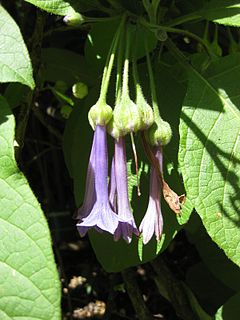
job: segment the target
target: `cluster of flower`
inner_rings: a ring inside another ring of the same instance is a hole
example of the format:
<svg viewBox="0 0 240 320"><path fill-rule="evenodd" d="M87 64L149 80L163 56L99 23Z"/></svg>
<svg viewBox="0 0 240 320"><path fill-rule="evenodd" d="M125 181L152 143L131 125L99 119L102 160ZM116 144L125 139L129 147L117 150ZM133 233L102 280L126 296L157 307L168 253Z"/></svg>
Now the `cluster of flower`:
<svg viewBox="0 0 240 320"><path fill-rule="evenodd" d="M169 124L161 119L158 108L152 69L146 41L146 55L152 95L152 108L147 102L143 94L138 77L136 59L132 58L132 67L136 92L135 102L130 98L128 81L129 65L131 58L131 42L127 19L124 15L113 40L104 70L100 95L96 104L89 110L89 121L94 131L94 135L87 173L85 197L82 205L77 212L77 226L80 236L84 236L91 227L100 232L106 231L113 234L115 241L122 237L126 242L131 243L133 233L137 236L142 235L143 243L148 243L155 232L157 241L161 239L163 224L160 201L161 193L161 181L158 174L162 172L162 147L170 141L172 133ZM139 228L136 226L129 202L127 168L125 144L125 135L139 131L143 130L154 158L151 169L149 199L147 210ZM118 52L117 61L116 94L114 111L107 103L107 93L112 70L115 60L116 52ZM107 132L113 137L115 146L109 182L108 181L108 161Z"/></svg>

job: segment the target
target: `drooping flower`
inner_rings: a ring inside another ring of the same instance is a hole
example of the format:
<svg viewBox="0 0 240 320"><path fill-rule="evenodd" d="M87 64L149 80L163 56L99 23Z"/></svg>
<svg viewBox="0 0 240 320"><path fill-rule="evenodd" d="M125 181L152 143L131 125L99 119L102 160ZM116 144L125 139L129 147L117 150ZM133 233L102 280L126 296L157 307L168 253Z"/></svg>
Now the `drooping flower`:
<svg viewBox="0 0 240 320"><path fill-rule="evenodd" d="M81 208L81 213L82 217L77 224L77 228L81 236L84 236L90 228L94 228L98 231L106 231L112 234L116 231L118 225L121 220L115 212L111 208L109 203L108 192L108 185L107 181L108 175L108 158L107 145L106 126L96 125L94 136L93 151L93 155L94 163L92 167L93 168L94 184L96 200L90 212L89 211L90 206L91 208L92 203L85 203L85 208L89 209L83 212ZM90 180L92 181L90 176Z"/></svg>
<svg viewBox="0 0 240 320"><path fill-rule="evenodd" d="M96 147L95 140L95 135L94 134L92 145L87 172L86 181L86 185L84 199L82 206L77 210L77 214L73 217L76 219L80 219L84 218L89 215L93 207L96 200L95 183L95 156L96 150L95 152Z"/></svg>
<svg viewBox="0 0 240 320"><path fill-rule="evenodd" d="M114 156L115 162L115 174L117 194L117 210L118 216L124 221L120 221L118 226L114 234L114 239L117 241L122 236L124 240L128 243L130 243L132 239L132 234L139 235L139 232L136 226L129 202L128 191L127 170L126 157L125 142L124 137L118 137L120 138L115 140L115 152Z"/></svg>
<svg viewBox="0 0 240 320"><path fill-rule="evenodd" d="M115 167L115 160L113 155L111 166L111 171L109 185L109 201L111 208L115 211L113 212L117 212L117 202L116 185Z"/></svg>
<svg viewBox="0 0 240 320"><path fill-rule="evenodd" d="M161 238L163 227L163 221L161 207L160 199L161 195L161 187L156 168L152 165L150 176L150 182L149 201L146 213L139 227L139 231L141 232L143 240L143 244L147 244L151 239L154 233L158 242ZM162 163L163 159L161 146L154 149L154 154L159 163L159 168L162 173Z"/></svg>

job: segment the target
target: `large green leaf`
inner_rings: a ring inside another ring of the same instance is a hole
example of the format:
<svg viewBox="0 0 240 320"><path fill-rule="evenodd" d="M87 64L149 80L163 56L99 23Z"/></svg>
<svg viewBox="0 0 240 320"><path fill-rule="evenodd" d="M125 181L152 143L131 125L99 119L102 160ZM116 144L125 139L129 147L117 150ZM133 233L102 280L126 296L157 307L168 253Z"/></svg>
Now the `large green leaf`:
<svg viewBox="0 0 240 320"><path fill-rule="evenodd" d="M14 151L13 147L15 123L14 118L6 101L3 97L0 97L0 141L1 145L0 152L0 220L1 218L0 231L1 238L0 245L0 318L4 320L13 319L11 320L23 319L34 320L38 319L51 320L56 320L60 319L60 285L51 247L51 241L48 227L40 206L32 192L25 177L19 170L14 158Z"/></svg>
<svg viewBox="0 0 240 320"><path fill-rule="evenodd" d="M240 303L239 305L240 297L240 292L238 292L238 293L231 297L217 312L214 319L217 320L235 320L239 319L240 309Z"/></svg>
<svg viewBox="0 0 240 320"><path fill-rule="evenodd" d="M31 62L28 53L27 49L24 42L19 28L15 22L12 18L7 12L0 4L0 69L0 82L19 82L28 86L33 89L35 85L33 80Z"/></svg>
<svg viewBox="0 0 240 320"><path fill-rule="evenodd" d="M24 0L46 11L57 15L60 15L64 16L72 13L76 11L79 12L84 12L94 10L100 10L104 7L96 0L87 0L89 1L81 0L47 0L49 1L43 0Z"/></svg>
<svg viewBox="0 0 240 320"><path fill-rule="evenodd" d="M165 158L164 161L166 170L165 173L165 180L169 183L171 188L179 195L185 194L182 181L179 174L180 170L177 157L179 142L179 134L178 129L182 103L186 90L186 81L184 71L179 64L166 66L164 63L159 65L154 65L155 81L157 92L160 112L162 117L171 124L173 135L171 141L164 149ZM181 208L181 215L176 216L179 224L185 224L188 220L194 207L188 197ZM147 70L143 74L145 77L145 86L149 78L146 78ZM169 57L167 53L166 56L162 59L168 59Z"/></svg>
<svg viewBox="0 0 240 320"><path fill-rule="evenodd" d="M201 11L201 15L202 15L207 19L221 24L233 26L240 26L240 4L238 0L211 0L211 1L207 3Z"/></svg>
<svg viewBox="0 0 240 320"><path fill-rule="evenodd" d="M187 196L193 204L201 218L206 229L211 237L225 252L228 257L240 266L240 223L238 211L240 207L239 189L240 153L239 134L240 130L239 95L238 88L235 84L240 81L240 55L236 54L218 60L210 67L204 77L191 68L187 93L183 105L180 126L180 145L179 160L182 170Z"/></svg>
<svg viewBox="0 0 240 320"><path fill-rule="evenodd" d="M64 16L72 13L75 12L73 5L76 5L77 1L71 0L52 0L48 1L44 0L24 0L42 9L51 13Z"/></svg>
<svg viewBox="0 0 240 320"><path fill-rule="evenodd" d="M55 82L60 80L65 82L66 84L70 86L79 81L83 82L89 85L93 84L96 80L96 74L92 71L91 66L88 65L85 59L82 55L76 53L69 50L56 48L46 48L42 50L43 73L42 75L45 80Z"/></svg>
<svg viewBox="0 0 240 320"><path fill-rule="evenodd" d="M191 289L198 300L200 304L208 314L214 314L219 307L228 299L235 293L233 291L224 285L214 277L215 276L211 273L203 262L199 262L188 269L186 279L187 284Z"/></svg>
<svg viewBox="0 0 240 320"><path fill-rule="evenodd" d="M223 250L222 250L211 240L202 224L201 220L198 215L194 214L185 228L187 229L188 233L188 237L194 244L201 258L205 264L214 276L226 286L237 292L240 290L240 268L229 259L225 255Z"/></svg>

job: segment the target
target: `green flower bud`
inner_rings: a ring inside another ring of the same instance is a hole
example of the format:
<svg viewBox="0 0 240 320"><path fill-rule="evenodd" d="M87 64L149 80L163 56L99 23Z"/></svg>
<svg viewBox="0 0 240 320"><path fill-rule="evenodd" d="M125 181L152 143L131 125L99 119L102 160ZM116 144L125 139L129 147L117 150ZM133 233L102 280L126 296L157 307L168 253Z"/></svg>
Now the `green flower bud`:
<svg viewBox="0 0 240 320"><path fill-rule="evenodd" d="M111 120L112 116L112 108L108 105L105 103L98 101L97 103L90 108L88 115L89 122L92 128L95 130L96 125L100 125L102 126L107 125L107 123Z"/></svg>
<svg viewBox="0 0 240 320"><path fill-rule="evenodd" d="M74 96L75 97L79 99L82 99L88 95L88 86L86 84L81 82L79 82L75 83L72 87L72 92Z"/></svg>
<svg viewBox="0 0 240 320"><path fill-rule="evenodd" d="M152 146L157 146L162 145L162 146L166 145L170 142L172 135L172 131L170 126L168 122L164 121L161 119L160 121L156 122L149 128L147 137L149 142Z"/></svg>
<svg viewBox="0 0 240 320"><path fill-rule="evenodd" d="M63 19L64 22L69 26L76 27L81 25L85 22L85 18L79 13L77 12L73 12L73 13L66 15Z"/></svg>
<svg viewBox="0 0 240 320"><path fill-rule="evenodd" d="M154 118L153 111L151 107L147 102L142 92L142 90L140 86L137 87L136 100L136 104L139 109L140 109L141 115L141 125L140 130L145 130L149 128L153 123L154 122Z"/></svg>
<svg viewBox="0 0 240 320"><path fill-rule="evenodd" d="M71 106L67 105L63 105L62 107L61 105L60 113L64 119L68 119L72 111L73 110Z"/></svg>
<svg viewBox="0 0 240 320"><path fill-rule="evenodd" d="M114 120L122 135L129 134L127 133L133 132L137 132L141 127L142 122L141 120L142 112L141 114L141 109L132 101L128 95L124 96L123 95L119 103L115 106L114 113Z"/></svg>
<svg viewBox="0 0 240 320"><path fill-rule="evenodd" d="M119 129L116 125L115 121L114 120L114 115L108 123L107 126L107 131L114 139L118 139L121 135L121 133Z"/></svg>

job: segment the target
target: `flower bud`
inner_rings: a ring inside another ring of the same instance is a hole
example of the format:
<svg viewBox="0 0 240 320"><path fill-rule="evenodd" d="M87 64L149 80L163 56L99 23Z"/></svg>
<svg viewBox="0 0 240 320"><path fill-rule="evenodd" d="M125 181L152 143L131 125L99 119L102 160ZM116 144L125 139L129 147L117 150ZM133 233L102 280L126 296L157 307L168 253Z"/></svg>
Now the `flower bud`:
<svg viewBox="0 0 240 320"><path fill-rule="evenodd" d="M114 120L122 135L125 135L131 132L135 132L139 130L141 127L141 109L132 101L128 95L127 96L123 96L120 101L115 107L114 112Z"/></svg>
<svg viewBox="0 0 240 320"><path fill-rule="evenodd" d="M145 130L149 128L153 123L154 122L154 118L153 111L151 107L147 102L145 99L140 86L137 89L136 100L136 104L139 109L140 109L141 115L141 125L140 130Z"/></svg>
<svg viewBox="0 0 240 320"><path fill-rule="evenodd" d="M104 126L105 125L111 120L112 116L112 108L108 105L105 103L98 101L97 103L90 108L88 115L89 122L92 128L95 130L96 125Z"/></svg>
<svg viewBox="0 0 240 320"><path fill-rule="evenodd" d="M63 20L68 26L75 27L82 25L85 21L84 17L79 13L77 12L73 12L73 13L66 15L63 19Z"/></svg>
<svg viewBox="0 0 240 320"><path fill-rule="evenodd" d="M166 145L170 142L172 135L172 131L170 126L168 122L164 121L161 119L160 121L156 122L149 128L147 137L149 142L152 146L157 146L162 145L162 146Z"/></svg>
<svg viewBox="0 0 240 320"><path fill-rule="evenodd" d="M72 87L72 92L74 96L75 97L79 99L82 99L88 95L88 86L86 84L81 82L79 82L75 83Z"/></svg>

